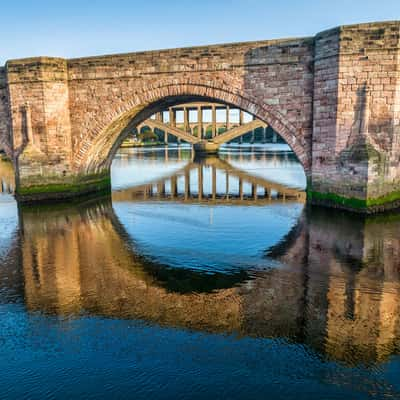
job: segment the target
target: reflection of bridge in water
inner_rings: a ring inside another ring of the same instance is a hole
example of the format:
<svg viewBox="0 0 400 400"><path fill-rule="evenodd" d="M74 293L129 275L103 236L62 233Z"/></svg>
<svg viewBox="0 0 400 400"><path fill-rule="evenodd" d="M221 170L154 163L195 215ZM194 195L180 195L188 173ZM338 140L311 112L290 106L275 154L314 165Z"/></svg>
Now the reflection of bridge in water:
<svg viewBox="0 0 400 400"><path fill-rule="evenodd" d="M252 175L245 171L233 166L227 161L215 157L206 159L199 163L191 162L182 169L171 176L160 179L154 182L119 191L113 192L113 201L140 201L144 200L198 202L240 204L262 204L279 201L288 201L305 202L306 198L305 192L297 189L288 187L278 183L270 181L262 177ZM195 181L195 186L190 182Z"/></svg>
<svg viewBox="0 0 400 400"><path fill-rule="evenodd" d="M24 292L23 297L28 310L53 313L59 315L88 313L116 318L142 319L162 325L219 333L232 333L240 336L282 338L309 346L330 359L351 364L383 362L391 355L400 353L400 277L396 260L400 251L400 241L397 234L400 222L398 216L382 222L379 218L354 217L351 221L345 215L331 211L317 210L302 215L298 223L279 245L267 251L268 257L282 263L281 267L252 273L240 272L235 276L169 268L141 257L109 202L71 206L68 210L48 210L33 209L21 210L21 265L24 281L23 286L14 279L3 279L9 285L15 285ZM15 265L1 259L3 277L15 274Z"/></svg>

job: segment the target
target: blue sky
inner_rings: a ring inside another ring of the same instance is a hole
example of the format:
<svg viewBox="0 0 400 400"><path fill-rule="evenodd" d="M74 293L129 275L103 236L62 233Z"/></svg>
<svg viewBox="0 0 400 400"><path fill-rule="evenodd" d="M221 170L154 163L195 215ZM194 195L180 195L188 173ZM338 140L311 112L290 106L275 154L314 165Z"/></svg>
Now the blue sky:
<svg viewBox="0 0 400 400"><path fill-rule="evenodd" d="M339 25L371 21L400 19L400 0L274 0L172 0L168 1L156 0L106 0L31 1L19 0L14 2L6 1L0 6L0 66L8 59L42 55L66 57L73 57L217 43L312 35L322 30Z"/></svg>

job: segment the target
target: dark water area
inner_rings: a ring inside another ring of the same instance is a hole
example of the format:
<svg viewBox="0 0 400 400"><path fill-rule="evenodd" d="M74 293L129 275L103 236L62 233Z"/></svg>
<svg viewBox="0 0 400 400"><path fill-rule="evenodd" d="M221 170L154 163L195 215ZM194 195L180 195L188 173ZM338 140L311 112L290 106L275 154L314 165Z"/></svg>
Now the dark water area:
<svg viewBox="0 0 400 400"><path fill-rule="evenodd" d="M219 157L197 160L189 148L121 149L114 161L112 171L113 197L45 207L18 207L12 195L14 185L11 166L0 161L0 398L15 399L74 398L203 399L400 399L400 213L366 217L338 211L306 207L304 191L306 180L301 166L284 145L234 146L222 148Z"/></svg>

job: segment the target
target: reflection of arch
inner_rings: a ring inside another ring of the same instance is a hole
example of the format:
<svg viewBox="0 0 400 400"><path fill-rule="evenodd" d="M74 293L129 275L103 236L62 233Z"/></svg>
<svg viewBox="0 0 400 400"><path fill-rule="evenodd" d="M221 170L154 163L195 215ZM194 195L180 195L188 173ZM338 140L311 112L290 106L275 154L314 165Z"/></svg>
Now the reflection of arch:
<svg viewBox="0 0 400 400"><path fill-rule="evenodd" d="M362 254L363 242L360 238L360 224L354 229L350 221L344 232L336 215L324 212L302 215L297 226L287 237L290 241L274 254L282 261L281 255L286 258L282 267L254 272L250 281L244 272L231 279L222 276L216 277L215 292L212 288L212 275L208 281L197 274L186 274L182 271L175 271L142 259L135 251L135 242L128 237L125 229L116 216L109 202L73 207L69 211L47 210L42 214L36 210L22 210L21 221L24 236L22 254L25 272L25 299L28 310L38 310L62 314L81 311L120 318L138 318L168 326L215 332L230 333L253 337L285 338L295 343L305 344L330 359L353 365L360 363L370 364L383 361L399 350L399 333L400 283L399 278L388 281L376 280L372 291L358 291L354 319L345 318L343 303L349 300L343 291L353 271L345 265L338 264L334 255L338 240L346 243L350 240L356 254ZM377 228L398 230L398 221L380 224L371 220L376 226L369 232L376 238ZM357 273L358 287L371 284L370 276ZM54 251L58 251L57 266L47 262ZM324 232L331 240L324 241L326 248L319 248L319 240ZM382 291L382 283L391 284L388 292ZM300 261L298 250L301 246L305 257ZM80 270L81 262L93 267ZM149 267L143 266L143 261L151 263ZM197 293L193 293L193 287L197 288Z"/></svg>
<svg viewBox="0 0 400 400"><path fill-rule="evenodd" d="M71 223L75 218L79 221L74 228L68 228L68 235L74 233L74 229L88 232L88 239L81 242L80 246L86 246L92 249L84 254L83 257L96 257L104 260L111 255L122 262L117 265L132 274L133 278L176 293L208 293L217 290L230 288L249 279L248 273L242 270L228 274L216 271L215 273L172 268L140 253L134 238L130 237L114 210L110 199L99 200L84 202L77 206L65 205L53 210L36 208L37 209L22 209L20 215L22 222L24 240L23 247L23 256L26 262L34 253L33 260L28 261L36 269L37 256L46 264L48 259L50 265L55 259L59 262L68 264L77 262L82 255L75 254L77 249L69 247L78 243L74 237L69 244L67 234L63 229L61 225ZM96 243L92 236L98 234L102 241L109 235L112 240L99 247L89 242ZM10 249L11 254L18 253L19 242L15 241ZM48 243L44 244L43 238L47 236L53 229L55 234L48 238ZM65 245L62 249L56 242L56 235L60 241L65 240ZM36 255L36 244L40 247L39 256ZM68 275L68 268L62 272Z"/></svg>
<svg viewBox="0 0 400 400"><path fill-rule="evenodd" d="M132 128L152 115L172 105L193 101L216 101L234 106L252 114L257 118L267 123L282 136L293 150L302 164L307 174L309 173L311 155L309 147L304 138L302 132L298 132L279 110L275 105L261 104L255 99L241 95L239 90L234 88L228 89L223 85L212 82L180 82L176 83L172 81L155 88L145 88L130 101L107 114L106 122L99 123L93 122L92 133L83 139L80 149L76 153L76 165L79 169L89 172L95 172L109 167L115 153Z"/></svg>
<svg viewBox="0 0 400 400"><path fill-rule="evenodd" d="M303 266L305 261L305 254L307 251L307 239L305 236L307 230L306 223L306 216L304 212L301 217L288 233L275 245L271 247L265 252L265 256L271 258L287 262L296 260L300 266Z"/></svg>
<svg viewBox="0 0 400 400"><path fill-rule="evenodd" d="M112 256L119 260L117 264L118 268L127 269L126 273L131 273L134 278L174 293L210 293L217 290L228 290L250 279L249 273L245 270L230 271L229 273L172 268L140 253L134 238L130 237L124 226L120 221L109 199L83 202L76 206L67 204L53 210L46 208L22 208L20 214L23 239L22 257L25 263L35 270L33 279L45 282L47 278L40 275L44 265L50 265L56 261L64 265L78 263L92 257L111 263L105 259ZM68 285L67 280L71 279L75 281L80 275L76 273L71 275L69 270L59 265L60 271L66 279L59 279L68 290L74 285ZM85 240L72 237L75 230L88 236ZM18 253L21 243L15 241L9 251ZM85 250L85 254L77 254L75 246L81 247ZM108 240L99 247L98 240ZM35 263L44 262L43 267ZM53 284L51 280L45 284ZM81 292L74 289L74 293ZM94 235L99 235L97 239Z"/></svg>
<svg viewBox="0 0 400 400"><path fill-rule="evenodd" d="M128 241L130 245L131 255L135 259L135 263L141 265L147 277L151 277L155 284L172 292L181 293L209 293L221 289L228 289L251 278L246 271L239 271L234 273L226 274L220 272L210 273L209 271L206 273L185 269L171 268L167 265L159 263L148 257L140 255L134 239L130 238L123 225L112 208L108 215L117 233Z"/></svg>

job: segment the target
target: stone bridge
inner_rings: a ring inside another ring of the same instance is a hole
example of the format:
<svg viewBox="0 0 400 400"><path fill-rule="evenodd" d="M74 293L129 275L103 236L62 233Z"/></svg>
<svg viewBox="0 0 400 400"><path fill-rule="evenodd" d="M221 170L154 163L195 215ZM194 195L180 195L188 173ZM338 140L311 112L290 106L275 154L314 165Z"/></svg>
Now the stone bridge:
<svg viewBox="0 0 400 400"><path fill-rule="evenodd" d="M308 179L308 194L311 202L370 212L397 206L400 202L400 48L400 21L338 27L307 38L274 40L145 52L68 60L44 57L8 61L0 71L0 146L13 160L16 170L17 196L22 201L70 197L93 191L110 190L110 163L118 147L132 129L152 115L166 108L187 102L214 102L239 108L272 127L291 147L302 164Z"/></svg>

